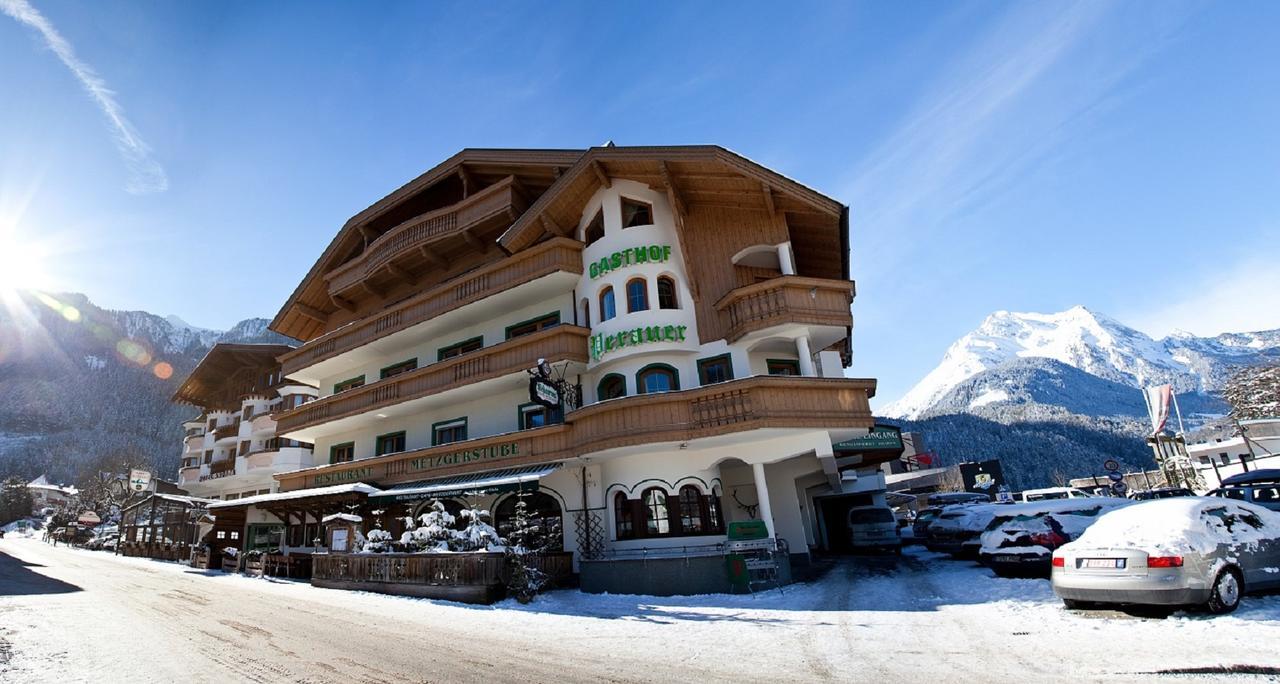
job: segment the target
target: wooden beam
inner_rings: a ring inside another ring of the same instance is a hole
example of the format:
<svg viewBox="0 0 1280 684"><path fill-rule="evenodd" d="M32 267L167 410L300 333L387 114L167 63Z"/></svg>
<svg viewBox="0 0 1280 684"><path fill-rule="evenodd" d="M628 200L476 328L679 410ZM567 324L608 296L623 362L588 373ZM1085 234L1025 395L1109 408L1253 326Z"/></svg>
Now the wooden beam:
<svg viewBox="0 0 1280 684"><path fill-rule="evenodd" d="M601 183L606 188L611 188L611 180L598 160L593 160L590 164L593 171Z"/></svg>
<svg viewBox="0 0 1280 684"><path fill-rule="evenodd" d="M359 285L369 294L380 299L384 296L384 292L372 285L366 278L359 281Z"/></svg>
<svg viewBox="0 0 1280 684"><path fill-rule="evenodd" d="M687 207L673 178L665 161L659 161L659 168L668 196L669 200L678 214L683 215L687 214Z"/></svg>
<svg viewBox="0 0 1280 684"><path fill-rule="evenodd" d="M549 232L558 236L568 236L568 231L560 227L554 220L544 213L540 217L545 229Z"/></svg>
<svg viewBox="0 0 1280 684"><path fill-rule="evenodd" d="M419 248L420 253L430 262L437 267L444 267L446 264L445 260L427 246L421 245Z"/></svg>
<svg viewBox="0 0 1280 684"><path fill-rule="evenodd" d="M552 169L553 176L556 180L560 178L562 172L561 167L557 166L553 166Z"/></svg>
<svg viewBox="0 0 1280 684"><path fill-rule="evenodd" d="M294 305L295 310L300 314L322 325L327 323L328 318L328 314L317 309L297 301Z"/></svg>
<svg viewBox="0 0 1280 684"><path fill-rule="evenodd" d="M762 188L766 206L768 212L771 216L776 214L776 209L774 204L772 191L770 187L767 183L762 183Z"/></svg>
<svg viewBox="0 0 1280 684"><path fill-rule="evenodd" d="M688 243L685 237L685 226L686 206L679 194L665 161L659 161L659 165L669 203L672 207L674 215L678 241L681 247L682 259L685 265L687 281L691 294L696 298L700 296L698 282L691 264Z"/></svg>
<svg viewBox="0 0 1280 684"><path fill-rule="evenodd" d="M489 244L475 235L472 230L470 229L462 231L462 235L465 241L473 248L485 253L489 249Z"/></svg>
<svg viewBox="0 0 1280 684"><path fill-rule="evenodd" d="M335 294L331 294L330 297L333 303L340 308L350 312L354 312L358 309L353 303Z"/></svg>
<svg viewBox="0 0 1280 684"><path fill-rule="evenodd" d="M368 225L361 224L358 229L364 238L366 246L378 237Z"/></svg>
<svg viewBox="0 0 1280 684"><path fill-rule="evenodd" d="M474 180L464 164L459 165L458 173L462 182L464 199L470 195L474 186Z"/></svg>
<svg viewBox="0 0 1280 684"><path fill-rule="evenodd" d="M401 267L389 261L385 266L388 272L394 277L410 285L417 285L418 277Z"/></svg>

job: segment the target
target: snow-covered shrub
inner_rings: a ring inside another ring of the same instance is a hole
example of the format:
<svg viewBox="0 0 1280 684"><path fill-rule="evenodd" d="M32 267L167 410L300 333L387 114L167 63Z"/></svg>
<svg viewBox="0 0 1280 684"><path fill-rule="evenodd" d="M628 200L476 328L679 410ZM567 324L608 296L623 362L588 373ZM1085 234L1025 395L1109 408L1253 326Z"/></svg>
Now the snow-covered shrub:
<svg viewBox="0 0 1280 684"><path fill-rule="evenodd" d="M383 553L389 551L393 537L390 533L378 527L370 531L366 537L357 532L356 539L356 547L357 551L367 553Z"/></svg>
<svg viewBox="0 0 1280 684"><path fill-rule="evenodd" d="M483 520L489 515L488 511L471 508L462 510L460 514L463 519L467 521L466 527L456 534L453 550L462 552L479 551L505 551L505 542L494 528Z"/></svg>
<svg viewBox="0 0 1280 684"><path fill-rule="evenodd" d="M455 517L447 511L440 501L432 500L429 505L429 510L415 520L411 517L406 518L406 532L401 536L400 543L410 552L437 552L451 550L457 533L453 528L456 522Z"/></svg>

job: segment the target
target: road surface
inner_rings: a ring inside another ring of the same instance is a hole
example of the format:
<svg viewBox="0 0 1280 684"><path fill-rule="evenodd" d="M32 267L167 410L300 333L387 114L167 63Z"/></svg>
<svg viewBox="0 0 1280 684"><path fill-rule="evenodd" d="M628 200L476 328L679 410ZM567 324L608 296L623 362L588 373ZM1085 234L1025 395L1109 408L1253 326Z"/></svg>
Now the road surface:
<svg viewBox="0 0 1280 684"><path fill-rule="evenodd" d="M1041 580L997 580L980 568L924 553L912 553L896 568L893 560L844 562L819 581L760 596L663 598L584 595L575 591L554 592L525 607L511 602L481 607L313 588L305 583L207 573L175 564L60 547L12 537L0 541L0 682L288 682L887 681L1123 681L1148 679L1163 671L1220 673L1239 664L1280 675L1280 596L1249 599L1237 615L1215 619L1194 615L1161 620L1136 619L1116 614L1080 614L1064 611Z"/></svg>

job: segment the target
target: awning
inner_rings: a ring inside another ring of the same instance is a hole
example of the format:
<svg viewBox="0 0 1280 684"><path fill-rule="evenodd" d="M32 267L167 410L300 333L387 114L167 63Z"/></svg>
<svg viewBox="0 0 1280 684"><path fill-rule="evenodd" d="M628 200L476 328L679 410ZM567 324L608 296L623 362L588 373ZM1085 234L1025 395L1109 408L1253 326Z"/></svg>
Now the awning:
<svg viewBox="0 0 1280 684"><path fill-rule="evenodd" d="M227 508L265 504L274 504L278 502L291 501L355 494L367 496L382 493L380 489L364 483L349 483L351 484L336 485L259 495L230 500L215 501L210 503L206 508L213 509Z"/></svg>
<svg viewBox="0 0 1280 684"><path fill-rule="evenodd" d="M536 491L538 480L560 468L561 462L539 465L511 468L500 470L438 478L401 484L388 488L378 495L370 496L370 503L381 504L404 503L436 498L445 498L468 495L475 496L510 491Z"/></svg>

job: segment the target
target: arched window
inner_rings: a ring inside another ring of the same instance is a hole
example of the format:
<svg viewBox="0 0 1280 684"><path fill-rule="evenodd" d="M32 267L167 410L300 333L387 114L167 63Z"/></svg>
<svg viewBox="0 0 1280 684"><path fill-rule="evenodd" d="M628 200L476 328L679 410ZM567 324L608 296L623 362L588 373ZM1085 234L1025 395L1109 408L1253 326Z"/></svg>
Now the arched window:
<svg viewBox="0 0 1280 684"><path fill-rule="evenodd" d="M604 376L600 381L597 388L597 396L599 401L618 398L626 396L626 389L625 378L621 375L612 373Z"/></svg>
<svg viewBox="0 0 1280 684"><path fill-rule="evenodd" d="M666 535L670 533L670 523L666 492L660 488L655 487L645 491L642 496L642 505L644 512L647 536L653 536Z"/></svg>
<svg viewBox="0 0 1280 684"><path fill-rule="evenodd" d="M602 209L599 209L591 221L584 229L584 243L588 246L603 238L605 233L603 215Z"/></svg>
<svg viewBox="0 0 1280 684"><path fill-rule="evenodd" d="M661 309L679 309L679 304L674 281L671 277L665 276L660 276L657 281L657 288L659 307Z"/></svg>
<svg viewBox="0 0 1280 684"><path fill-rule="evenodd" d="M599 296L599 304L600 318L601 322L607 321L616 316L614 293L612 286L607 286L601 292Z"/></svg>
<svg viewBox="0 0 1280 684"><path fill-rule="evenodd" d="M615 525L617 539L630 539L634 537L635 533L633 522L632 511L630 504L623 492L616 492L614 499Z"/></svg>
<svg viewBox="0 0 1280 684"><path fill-rule="evenodd" d="M683 534L698 534L705 531L702 501L703 497L699 489L693 485L684 485L679 492L679 503L681 530Z"/></svg>
<svg viewBox="0 0 1280 684"><path fill-rule="evenodd" d="M563 550L563 528L561 507L555 498L543 492L528 492L507 497L497 507L494 518L496 528L500 536L514 544L519 543L526 547L558 552ZM520 534L517 528L517 506L522 496L525 502L526 530L524 539L520 539Z"/></svg>
<svg viewBox="0 0 1280 684"><path fill-rule="evenodd" d="M641 369L637 374L637 392L643 394L679 390L678 372L671 366L664 364L652 364Z"/></svg>
<svg viewBox="0 0 1280 684"><path fill-rule="evenodd" d="M622 197L621 202L622 228L626 228L644 225L650 225L654 223L652 207L649 204L628 198Z"/></svg>
<svg viewBox="0 0 1280 684"><path fill-rule="evenodd" d="M584 297L581 301L581 314L582 318L581 325L589 328L591 324L590 308L588 299Z"/></svg>
<svg viewBox="0 0 1280 684"><path fill-rule="evenodd" d="M647 310L649 307L648 303L647 282L642 278L634 278L627 282L626 287L628 310L629 313Z"/></svg>

